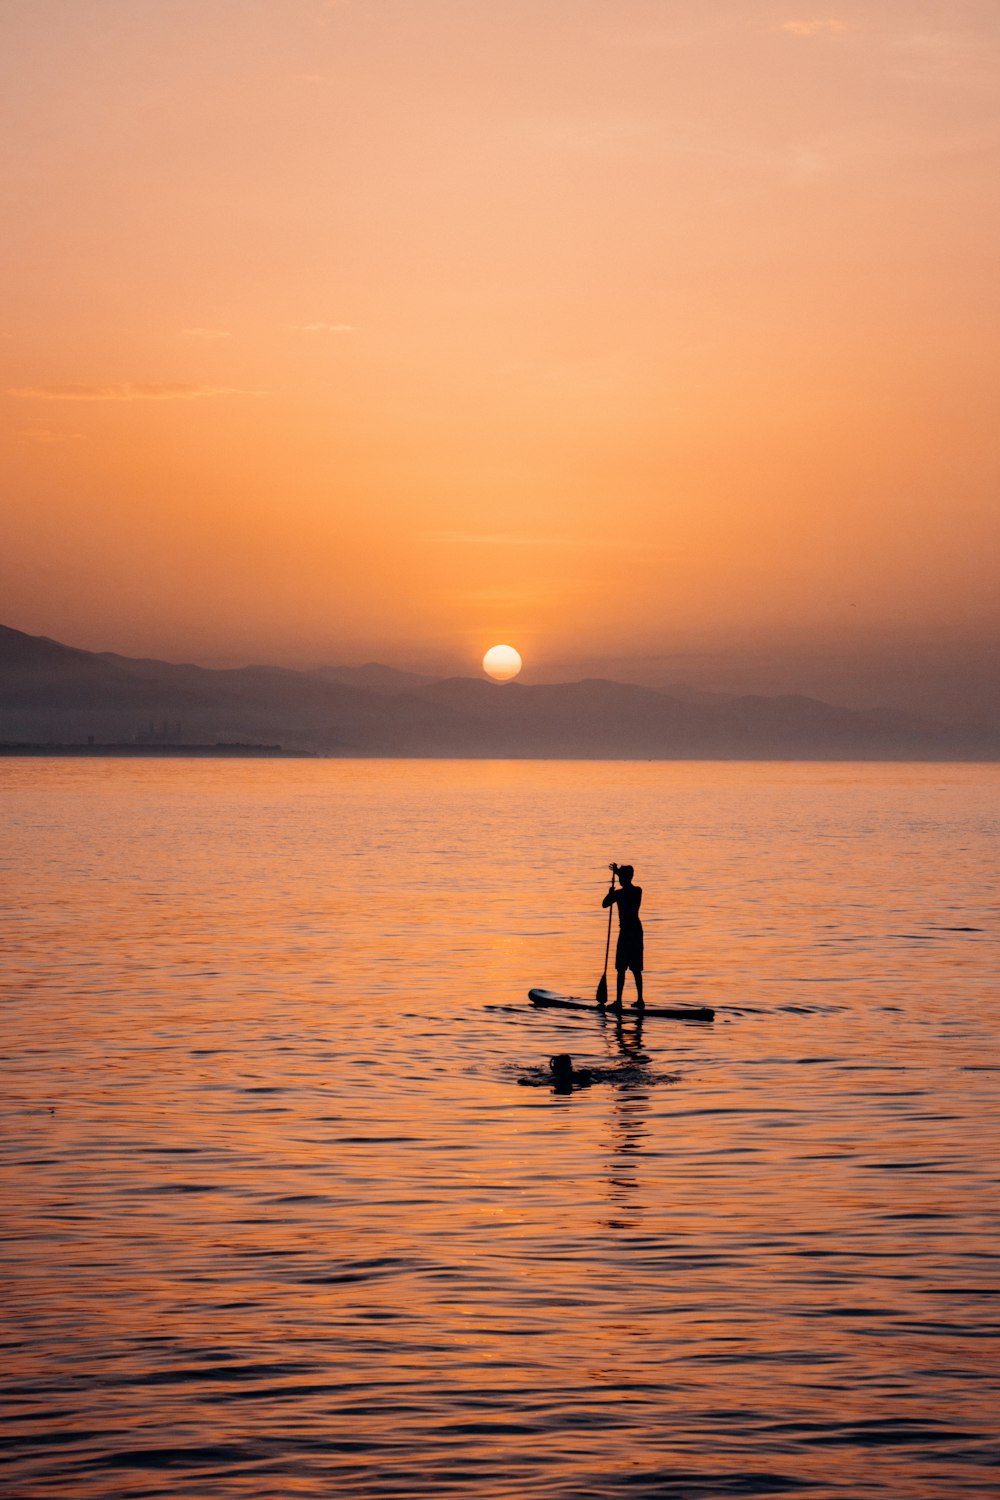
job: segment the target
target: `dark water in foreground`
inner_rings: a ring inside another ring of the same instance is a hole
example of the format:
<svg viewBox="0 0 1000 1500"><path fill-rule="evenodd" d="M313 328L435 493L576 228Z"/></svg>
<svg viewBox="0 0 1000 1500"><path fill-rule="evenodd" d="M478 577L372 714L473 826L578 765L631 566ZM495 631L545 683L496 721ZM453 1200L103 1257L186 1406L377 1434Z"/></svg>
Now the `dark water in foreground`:
<svg viewBox="0 0 1000 1500"><path fill-rule="evenodd" d="M0 765L1 867L13 899L1 913L4 1081L1 1183L6 1221L0 1491L16 1497L500 1497L957 1496L998 1493L998 904L995 886L1000 767L874 766L8 761ZM603 956L602 896L608 859L632 860L645 891L649 997L715 1004L714 1027L531 1011L522 1000L531 983L592 993ZM567 1098L517 1080L561 1050L614 1076Z"/></svg>

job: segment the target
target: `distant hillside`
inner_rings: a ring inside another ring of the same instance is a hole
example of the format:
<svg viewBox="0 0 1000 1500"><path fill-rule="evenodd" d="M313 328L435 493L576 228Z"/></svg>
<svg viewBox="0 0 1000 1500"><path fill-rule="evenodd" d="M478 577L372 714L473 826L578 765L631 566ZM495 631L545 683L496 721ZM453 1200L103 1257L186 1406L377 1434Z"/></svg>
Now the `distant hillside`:
<svg viewBox="0 0 1000 1500"><path fill-rule="evenodd" d="M435 678L376 663L368 663L359 667L325 666L314 670L313 675L352 686L391 695L409 691L430 684Z"/></svg>
<svg viewBox="0 0 1000 1500"><path fill-rule="evenodd" d="M0 743L117 743L211 744L240 741L281 745L286 749L337 755L499 757L781 759L1000 759L1000 732L980 725L940 725L894 711L850 711L807 697L672 695L628 684L595 679L560 684L499 686L480 678L432 679L373 664L358 669L326 668L305 672L262 666L221 670L86 652L0 626Z"/></svg>

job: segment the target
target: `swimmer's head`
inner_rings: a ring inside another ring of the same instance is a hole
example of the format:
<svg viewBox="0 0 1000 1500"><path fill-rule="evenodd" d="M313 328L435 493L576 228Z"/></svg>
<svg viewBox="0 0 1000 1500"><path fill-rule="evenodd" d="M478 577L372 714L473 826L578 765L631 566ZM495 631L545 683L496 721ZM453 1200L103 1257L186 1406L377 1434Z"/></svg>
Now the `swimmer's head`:
<svg viewBox="0 0 1000 1500"><path fill-rule="evenodd" d="M551 1057L549 1061L550 1072L557 1081L571 1078L573 1074L573 1064L571 1054L558 1054Z"/></svg>

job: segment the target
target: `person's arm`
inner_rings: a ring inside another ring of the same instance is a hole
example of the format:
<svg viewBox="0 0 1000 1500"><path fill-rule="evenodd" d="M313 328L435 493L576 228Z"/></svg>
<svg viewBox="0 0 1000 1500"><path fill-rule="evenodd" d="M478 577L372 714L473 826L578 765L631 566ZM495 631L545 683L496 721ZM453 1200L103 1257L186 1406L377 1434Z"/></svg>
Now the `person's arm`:
<svg viewBox="0 0 1000 1500"><path fill-rule="evenodd" d="M617 903L620 891L612 885L602 902L602 907L607 908Z"/></svg>

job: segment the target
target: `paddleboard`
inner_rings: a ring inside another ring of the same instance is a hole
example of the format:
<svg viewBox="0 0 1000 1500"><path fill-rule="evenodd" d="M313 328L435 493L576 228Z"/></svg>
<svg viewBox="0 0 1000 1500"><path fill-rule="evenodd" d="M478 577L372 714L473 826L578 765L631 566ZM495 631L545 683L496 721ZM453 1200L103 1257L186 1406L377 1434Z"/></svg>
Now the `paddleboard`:
<svg viewBox="0 0 1000 1500"><path fill-rule="evenodd" d="M545 989L536 988L529 990L529 998L534 1005L540 1007L591 1011L616 1017L618 1013L610 1002L606 1007L599 1007L596 1002L576 997L565 996ZM634 1016L652 1016L691 1021L708 1022L713 1021L715 1013L711 1007L679 1006L660 1006L647 1004L640 1012L633 1006L624 1006L624 1013Z"/></svg>

